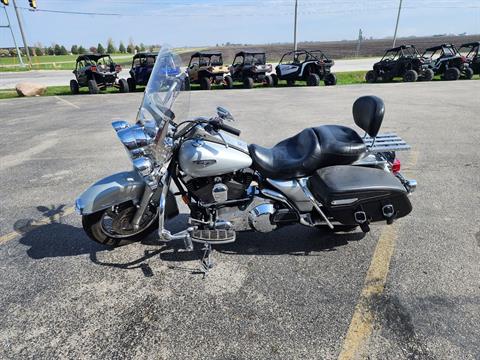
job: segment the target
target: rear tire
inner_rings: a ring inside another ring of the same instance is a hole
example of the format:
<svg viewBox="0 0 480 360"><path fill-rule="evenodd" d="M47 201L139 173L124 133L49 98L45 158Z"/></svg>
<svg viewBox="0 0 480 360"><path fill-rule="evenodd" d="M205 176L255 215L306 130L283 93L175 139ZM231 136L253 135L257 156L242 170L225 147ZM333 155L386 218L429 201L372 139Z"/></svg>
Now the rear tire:
<svg viewBox="0 0 480 360"><path fill-rule="evenodd" d="M106 209L89 215L82 216L82 226L87 235L94 241L103 245L114 247L121 246L140 241L145 238L158 227L158 214L154 219L149 221L144 229L141 229L129 236L127 235L121 235L117 237L107 234L102 225L104 216L110 209Z"/></svg>
<svg viewBox="0 0 480 360"><path fill-rule="evenodd" d="M205 77L200 80L200 86L202 90L211 90L211 82L209 78Z"/></svg>
<svg viewBox="0 0 480 360"><path fill-rule="evenodd" d="M119 79L119 89L120 93L125 93L129 92L129 86L127 80L123 79Z"/></svg>
<svg viewBox="0 0 480 360"><path fill-rule="evenodd" d="M434 77L434 73L432 69L426 69L424 72L422 79L422 81L432 81Z"/></svg>
<svg viewBox="0 0 480 360"><path fill-rule="evenodd" d="M337 84L337 78L335 74L333 73L329 73L325 75L324 82L325 86L333 86Z"/></svg>
<svg viewBox="0 0 480 360"><path fill-rule="evenodd" d="M411 69L412 70L407 70L403 77L403 81L406 82L416 82L418 79L418 74L415 70Z"/></svg>
<svg viewBox="0 0 480 360"><path fill-rule="evenodd" d="M365 76L365 79L367 83L374 83L376 82L378 77L375 71L373 70L371 70L367 72Z"/></svg>
<svg viewBox="0 0 480 360"><path fill-rule="evenodd" d="M460 72L458 68L452 67L454 68L449 68L445 71L444 78L445 80L450 81L454 81L459 79L460 77Z"/></svg>
<svg viewBox="0 0 480 360"><path fill-rule="evenodd" d="M136 83L134 78L129 78L127 79L128 87L130 92L135 92L136 90Z"/></svg>
<svg viewBox="0 0 480 360"><path fill-rule="evenodd" d="M88 85L89 93L92 94L98 94L100 90L99 89L98 85L96 81L92 79L88 81Z"/></svg>
<svg viewBox="0 0 480 360"><path fill-rule="evenodd" d="M273 79L270 75L266 75L265 78L265 86L268 87L272 87L274 83L273 80Z"/></svg>
<svg viewBox="0 0 480 360"><path fill-rule="evenodd" d="M287 80L287 85L288 87L292 87L295 86L295 80Z"/></svg>
<svg viewBox="0 0 480 360"><path fill-rule="evenodd" d="M70 87L71 93L75 95L79 93L79 85L77 81L73 79L70 82Z"/></svg>
<svg viewBox="0 0 480 360"><path fill-rule="evenodd" d="M233 80L231 76L229 75L228 75L224 77L224 88L228 89L232 89L233 87Z"/></svg>
<svg viewBox="0 0 480 360"><path fill-rule="evenodd" d="M469 80L473 78L474 73L473 69L469 68L468 67L465 71L465 76L464 74L465 79Z"/></svg>
<svg viewBox="0 0 480 360"><path fill-rule="evenodd" d="M254 84L254 82L253 78L249 77L246 77L244 80L244 87L245 89L249 89L253 88Z"/></svg>
<svg viewBox="0 0 480 360"><path fill-rule="evenodd" d="M320 82L320 77L317 75L319 74L311 73L313 74L309 74L307 80L307 86L319 86Z"/></svg>

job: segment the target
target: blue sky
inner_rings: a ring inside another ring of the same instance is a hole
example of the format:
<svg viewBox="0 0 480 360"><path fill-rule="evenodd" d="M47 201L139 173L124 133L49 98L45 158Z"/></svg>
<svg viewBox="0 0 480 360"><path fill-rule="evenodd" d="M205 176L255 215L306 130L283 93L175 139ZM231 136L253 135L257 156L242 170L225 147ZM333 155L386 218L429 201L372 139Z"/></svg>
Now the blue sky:
<svg viewBox="0 0 480 360"><path fill-rule="evenodd" d="M29 43L41 42L44 46L56 43L67 45L78 44L88 47L100 42L105 43L110 36L118 44L121 39L126 43L132 38L135 43L156 44L168 43L174 46L197 46L221 44L226 42L255 44L292 41L294 0L89 0L37 0L38 8L44 10L88 12L119 14L112 16L63 14L38 11L21 10ZM379 38L393 35L398 4L399 0L299 0L299 14L298 37L300 41L324 41L356 38L360 27L365 36ZM480 34L480 0L404 0L399 29L400 36L460 33ZM0 29L0 46L13 46L10 33L7 29ZM11 0L8 11L19 41L18 28ZM19 7L28 7L28 0L16 0ZM5 24L4 11L0 8L0 24Z"/></svg>

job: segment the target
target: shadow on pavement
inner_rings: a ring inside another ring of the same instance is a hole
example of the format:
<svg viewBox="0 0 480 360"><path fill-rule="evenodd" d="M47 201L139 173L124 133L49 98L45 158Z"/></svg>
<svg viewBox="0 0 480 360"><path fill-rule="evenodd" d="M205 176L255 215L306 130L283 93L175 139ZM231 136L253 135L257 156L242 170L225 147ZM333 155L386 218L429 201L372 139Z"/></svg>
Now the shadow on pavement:
<svg viewBox="0 0 480 360"><path fill-rule="evenodd" d="M115 249L97 243L89 239L81 228L58 222L63 213L64 205L57 207L38 206L37 208L43 215L45 220L38 221L25 219L17 221L14 226L15 230L21 233L22 237L18 242L29 247L26 254L33 259L40 259L52 257L65 257L89 254L92 262L97 265L125 269L141 269L145 276L154 276L146 261L158 255L161 260L169 262L184 262L201 259L202 255L199 244L195 244L196 251L182 251L184 245L183 241L176 241L166 244L161 244L156 241L156 236L154 232L141 243L145 245L159 245L158 249L146 249L141 257L124 263L103 262L98 259L97 253L104 251L115 251ZM313 229L297 225L285 227L271 233L245 232L238 234L236 243L214 246L215 251L230 255L275 255L312 256L314 252L335 251L337 247L346 245L350 242L362 240L366 234L359 232L333 234L327 230ZM166 225L173 233L182 230L186 224L187 215L182 214Z"/></svg>

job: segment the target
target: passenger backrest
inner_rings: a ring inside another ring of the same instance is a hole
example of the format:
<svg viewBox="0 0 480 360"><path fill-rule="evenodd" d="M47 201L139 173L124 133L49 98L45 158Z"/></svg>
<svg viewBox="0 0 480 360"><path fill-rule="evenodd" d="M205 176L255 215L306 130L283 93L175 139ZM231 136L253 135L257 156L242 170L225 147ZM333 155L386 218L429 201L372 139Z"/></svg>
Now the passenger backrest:
<svg viewBox="0 0 480 360"><path fill-rule="evenodd" d="M383 120L385 109L383 100L378 97L374 96L364 96L359 98L354 102L352 110L353 110L353 115L356 125L365 130L368 135L373 138L377 136Z"/></svg>

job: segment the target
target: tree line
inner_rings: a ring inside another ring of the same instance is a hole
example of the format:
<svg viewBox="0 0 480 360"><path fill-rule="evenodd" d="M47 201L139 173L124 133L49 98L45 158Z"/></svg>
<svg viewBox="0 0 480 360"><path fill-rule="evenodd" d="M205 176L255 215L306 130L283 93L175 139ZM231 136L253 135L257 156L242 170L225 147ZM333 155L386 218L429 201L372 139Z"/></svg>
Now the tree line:
<svg viewBox="0 0 480 360"><path fill-rule="evenodd" d="M137 45L131 39L126 46L121 40L118 47L116 47L112 39L108 39L106 47L101 44L103 43L98 43L97 46L91 46L88 48L83 47L85 46L74 44L71 47L69 52L65 46L57 44L52 44L52 46L45 47L38 43L31 47L29 47L30 54L33 56L54 55L69 55L67 54L79 55L89 53L110 54L114 53L133 54L146 51L154 51L160 47L157 45L152 45L147 47L145 44L141 43ZM0 49L0 57L11 56L17 56L17 51L14 47L10 49ZM25 55L24 48L20 48L21 55Z"/></svg>

